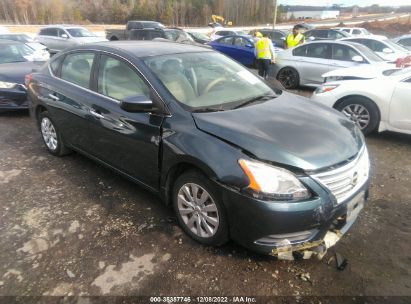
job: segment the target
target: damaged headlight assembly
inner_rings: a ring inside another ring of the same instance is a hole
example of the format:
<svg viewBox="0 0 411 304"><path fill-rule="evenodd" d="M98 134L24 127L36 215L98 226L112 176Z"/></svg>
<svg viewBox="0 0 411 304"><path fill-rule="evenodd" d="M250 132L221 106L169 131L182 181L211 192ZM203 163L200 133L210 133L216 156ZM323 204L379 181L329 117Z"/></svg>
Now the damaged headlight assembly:
<svg viewBox="0 0 411 304"><path fill-rule="evenodd" d="M285 169L267 164L262 162L240 159L238 162L240 166L249 180L249 184L247 189L251 190L253 196L260 199L268 199L282 201L298 201L310 198L311 194L309 190L303 185L293 173Z"/></svg>

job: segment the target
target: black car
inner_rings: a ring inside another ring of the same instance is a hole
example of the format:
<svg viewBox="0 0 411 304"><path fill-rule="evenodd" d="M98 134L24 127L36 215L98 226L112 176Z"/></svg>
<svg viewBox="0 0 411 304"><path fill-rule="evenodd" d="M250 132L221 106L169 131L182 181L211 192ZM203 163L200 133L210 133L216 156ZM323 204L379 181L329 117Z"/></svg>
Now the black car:
<svg viewBox="0 0 411 304"><path fill-rule="evenodd" d="M196 46L165 42L145 42L117 41L76 47L58 54L38 72L33 73L29 86L32 116L36 120L46 146L51 154L60 156L75 150L110 168L159 195L165 203L173 205L178 220L184 231L194 239L204 244L221 245L230 238L255 251L281 256L292 251L315 247L324 249L334 243L354 222L367 196L369 176L369 161L363 135L356 125L335 111L313 103L305 98L273 89L244 67L225 56L212 50Z"/></svg>
<svg viewBox="0 0 411 304"><path fill-rule="evenodd" d="M0 40L0 111L9 110L13 110L28 109L27 94L25 83L25 76L33 71L33 69L39 68L44 62L32 62L34 54L33 49L22 43L14 41Z"/></svg>
<svg viewBox="0 0 411 304"><path fill-rule="evenodd" d="M284 48L284 45L288 32L280 30L271 29L267 28L262 28L264 29L255 29L250 31L249 34L250 35L254 36L256 32L259 32L265 36L267 35L267 37L271 39L275 47Z"/></svg>
<svg viewBox="0 0 411 304"><path fill-rule="evenodd" d="M196 32L187 32L191 37L192 38L193 38L195 42L202 44L206 44L211 41L210 37L202 33Z"/></svg>
<svg viewBox="0 0 411 304"><path fill-rule="evenodd" d="M346 37L350 37L350 34L340 30L330 29L311 29L313 30L305 31L304 36L309 40L334 40L341 39Z"/></svg>

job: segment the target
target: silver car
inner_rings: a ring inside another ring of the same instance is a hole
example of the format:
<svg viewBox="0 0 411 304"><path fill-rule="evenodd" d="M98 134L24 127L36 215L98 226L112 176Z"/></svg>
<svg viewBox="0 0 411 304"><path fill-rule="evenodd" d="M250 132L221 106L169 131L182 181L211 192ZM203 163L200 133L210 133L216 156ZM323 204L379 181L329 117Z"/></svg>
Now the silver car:
<svg viewBox="0 0 411 304"><path fill-rule="evenodd" d="M76 26L57 25L53 25L41 29L37 36L36 40L41 43L45 45L49 49L50 53L56 53L66 48L94 42L107 41L107 39L103 37L99 37L93 33L82 27Z"/></svg>
<svg viewBox="0 0 411 304"><path fill-rule="evenodd" d="M309 86L316 87L323 83L323 79L321 75L332 70L348 67L370 64L385 64L385 61L365 46L357 43L337 41L318 41L307 43L278 53L276 63L273 69L273 76L282 83L286 89L293 89L299 86Z"/></svg>

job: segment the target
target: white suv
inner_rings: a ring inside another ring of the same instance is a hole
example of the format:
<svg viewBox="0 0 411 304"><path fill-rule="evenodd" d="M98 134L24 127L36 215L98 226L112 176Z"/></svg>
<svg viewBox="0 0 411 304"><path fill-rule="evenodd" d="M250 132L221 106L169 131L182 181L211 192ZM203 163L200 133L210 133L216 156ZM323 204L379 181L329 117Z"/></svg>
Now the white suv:
<svg viewBox="0 0 411 304"><path fill-rule="evenodd" d="M55 25L51 25L41 29L37 36L37 41L45 45L49 49L50 53L56 53L66 48L88 43L104 41L107 41L107 39L98 36L93 33L82 27L77 26Z"/></svg>

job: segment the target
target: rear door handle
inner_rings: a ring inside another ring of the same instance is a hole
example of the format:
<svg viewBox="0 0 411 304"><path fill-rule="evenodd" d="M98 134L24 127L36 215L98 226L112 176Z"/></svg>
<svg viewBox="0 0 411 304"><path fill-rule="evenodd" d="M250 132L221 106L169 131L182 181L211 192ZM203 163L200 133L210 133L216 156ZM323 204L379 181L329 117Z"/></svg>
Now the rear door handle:
<svg viewBox="0 0 411 304"><path fill-rule="evenodd" d="M90 109L90 114L96 117L96 118L103 119L104 119L104 116L93 109Z"/></svg>
<svg viewBox="0 0 411 304"><path fill-rule="evenodd" d="M50 93L48 96L55 101L60 101L59 97L54 94Z"/></svg>

